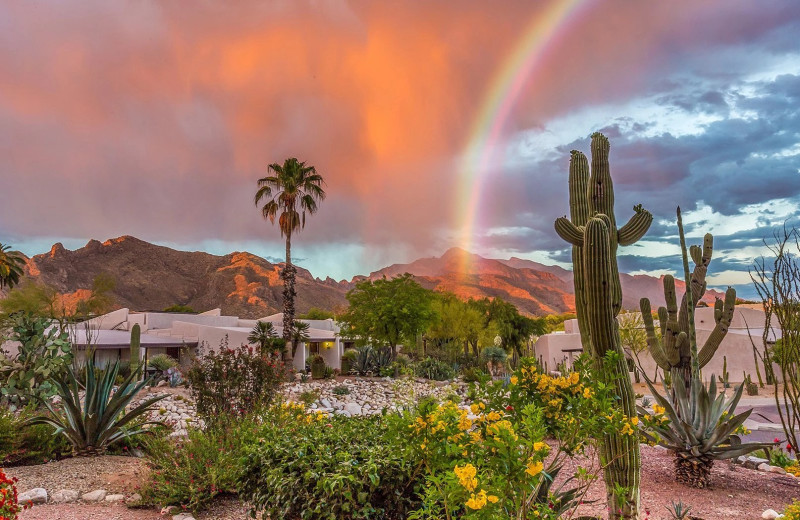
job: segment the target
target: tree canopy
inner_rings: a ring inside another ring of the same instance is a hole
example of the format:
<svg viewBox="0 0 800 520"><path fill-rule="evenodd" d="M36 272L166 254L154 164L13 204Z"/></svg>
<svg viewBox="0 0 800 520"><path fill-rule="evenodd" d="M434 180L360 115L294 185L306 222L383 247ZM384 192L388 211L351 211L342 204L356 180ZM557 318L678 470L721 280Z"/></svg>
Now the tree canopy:
<svg viewBox="0 0 800 520"><path fill-rule="evenodd" d="M391 347L394 355L398 344L406 341L413 341L418 334L425 330L434 318L432 304L434 295L433 291L424 288L414 280L409 273L390 279L366 280L358 283L346 296L350 307L340 318L342 336L354 339L358 342Z"/></svg>

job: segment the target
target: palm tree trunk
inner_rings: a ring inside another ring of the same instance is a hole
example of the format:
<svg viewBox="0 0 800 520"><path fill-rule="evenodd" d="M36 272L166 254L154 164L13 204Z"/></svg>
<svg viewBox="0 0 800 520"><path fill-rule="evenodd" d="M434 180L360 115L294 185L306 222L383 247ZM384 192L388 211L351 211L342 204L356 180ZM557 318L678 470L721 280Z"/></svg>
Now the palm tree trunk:
<svg viewBox="0 0 800 520"><path fill-rule="evenodd" d="M295 288L295 269L291 262L291 233L287 233L286 238L286 260L282 275L284 283L283 298L283 337L289 345L293 345L292 338L292 334L294 318L294 300L296 295ZM294 353L293 348L288 348L286 355L286 361L291 365L293 361Z"/></svg>

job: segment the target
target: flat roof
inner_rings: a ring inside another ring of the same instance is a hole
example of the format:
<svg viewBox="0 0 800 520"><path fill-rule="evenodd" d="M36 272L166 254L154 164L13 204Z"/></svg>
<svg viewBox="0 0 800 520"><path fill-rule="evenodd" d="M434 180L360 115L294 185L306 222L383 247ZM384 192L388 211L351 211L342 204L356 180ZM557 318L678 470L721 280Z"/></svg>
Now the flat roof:
<svg viewBox="0 0 800 520"><path fill-rule="evenodd" d="M70 338L74 346L85 347L89 346L99 349L117 349L130 347L130 332L117 330L90 330L87 339L87 332L85 328L78 327L70 330ZM147 334L142 334L140 338L141 347L146 349L151 348L177 348L187 346L196 346L198 341L179 341L175 338L168 338Z"/></svg>

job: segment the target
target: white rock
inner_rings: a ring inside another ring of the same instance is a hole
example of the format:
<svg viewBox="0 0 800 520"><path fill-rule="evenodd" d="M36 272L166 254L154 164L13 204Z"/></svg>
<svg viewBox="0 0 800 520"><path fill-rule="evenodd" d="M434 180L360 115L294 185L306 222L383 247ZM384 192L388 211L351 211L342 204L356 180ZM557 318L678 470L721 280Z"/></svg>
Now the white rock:
<svg viewBox="0 0 800 520"><path fill-rule="evenodd" d="M774 520L780 517L779 516L779 515L775 510L771 509L767 509L762 513L761 518L765 520Z"/></svg>
<svg viewBox="0 0 800 520"><path fill-rule="evenodd" d="M55 503L70 503L74 502L78 500L80 496L80 492L73 490L64 489L54 492L51 497L51 501Z"/></svg>
<svg viewBox="0 0 800 520"><path fill-rule="evenodd" d="M359 404L350 402L352 403L346 403L344 407L344 411L349 413L351 416L354 415L361 415L362 411L362 407Z"/></svg>
<svg viewBox="0 0 800 520"><path fill-rule="evenodd" d="M172 520L195 520L195 519L191 514L187 513L183 513L179 514L172 517Z"/></svg>
<svg viewBox="0 0 800 520"><path fill-rule="evenodd" d="M327 399L324 399L324 398L320 400L320 403L323 408L332 408L331 402Z"/></svg>
<svg viewBox="0 0 800 520"><path fill-rule="evenodd" d="M135 493L131 495L131 496L127 498L126 503L133 504L137 504L141 502L142 501L142 497L139 493Z"/></svg>
<svg viewBox="0 0 800 520"><path fill-rule="evenodd" d="M110 494L105 497L105 501L108 502L116 502L123 501L125 497L121 494Z"/></svg>
<svg viewBox="0 0 800 520"><path fill-rule="evenodd" d="M29 503L36 504L41 504L46 502L48 498L47 491L43 488L34 488L18 495L18 501L22 506Z"/></svg>
<svg viewBox="0 0 800 520"><path fill-rule="evenodd" d="M786 474L786 470L783 468L779 466L770 466L769 468L769 472L779 474Z"/></svg>
<svg viewBox="0 0 800 520"><path fill-rule="evenodd" d="M769 464L765 463L762 463L757 466L758 471L767 472L769 472L771 467Z"/></svg>
<svg viewBox="0 0 800 520"><path fill-rule="evenodd" d="M98 489L82 495L81 498L83 501L94 502L99 502L104 500L107 494L107 491L102 489Z"/></svg>

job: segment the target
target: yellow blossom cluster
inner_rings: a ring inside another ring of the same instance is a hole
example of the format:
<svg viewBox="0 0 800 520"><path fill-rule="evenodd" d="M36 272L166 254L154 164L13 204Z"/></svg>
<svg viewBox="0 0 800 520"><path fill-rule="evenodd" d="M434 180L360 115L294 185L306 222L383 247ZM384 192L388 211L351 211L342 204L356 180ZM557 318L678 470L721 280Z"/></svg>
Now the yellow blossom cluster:
<svg viewBox="0 0 800 520"><path fill-rule="evenodd" d="M474 491L478 483L476 476L477 472L476 468L471 464L467 464L462 466L457 466L454 468L454 472L459 481L460 485L469 491Z"/></svg>
<svg viewBox="0 0 800 520"><path fill-rule="evenodd" d="M497 503L499 499L494 495L487 495L485 490L481 489L478 493L472 493L470 497L466 502L465 505L470 508L474 510L479 510L486 506L487 502L492 503Z"/></svg>

